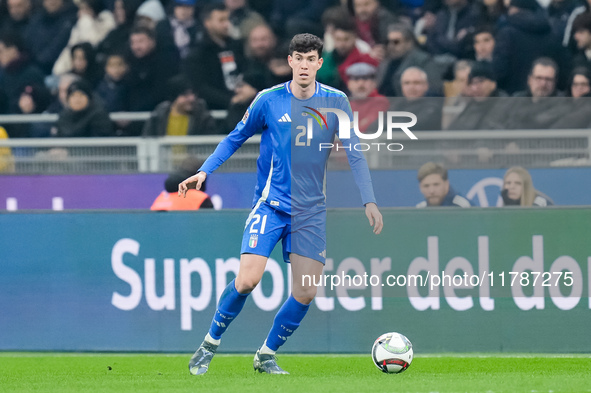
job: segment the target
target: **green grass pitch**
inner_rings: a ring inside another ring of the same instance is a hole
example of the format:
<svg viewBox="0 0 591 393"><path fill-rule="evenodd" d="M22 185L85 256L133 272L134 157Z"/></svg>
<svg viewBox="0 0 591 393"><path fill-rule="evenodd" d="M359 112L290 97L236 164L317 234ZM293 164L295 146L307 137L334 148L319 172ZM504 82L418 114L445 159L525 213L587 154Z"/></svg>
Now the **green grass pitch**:
<svg viewBox="0 0 591 393"><path fill-rule="evenodd" d="M292 392L304 393L323 392L487 392L591 392L591 355L486 355L482 354L417 356L408 371L397 375L384 374L374 366L369 355L279 355L279 364L292 375L263 375L255 373L252 368L252 355L217 355L212 362L210 370L206 375L196 377L189 374L187 366L190 354L114 354L92 353L88 354L52 353L0 353L0 392L175 392L255 392L259 393Z"/></svg>

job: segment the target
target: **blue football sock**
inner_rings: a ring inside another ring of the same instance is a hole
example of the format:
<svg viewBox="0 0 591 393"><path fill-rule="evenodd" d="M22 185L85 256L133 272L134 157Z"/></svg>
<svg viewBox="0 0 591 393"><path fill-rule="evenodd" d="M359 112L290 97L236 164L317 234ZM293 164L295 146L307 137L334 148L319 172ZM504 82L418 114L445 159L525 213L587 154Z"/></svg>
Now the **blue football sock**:
<svg viewBox="0 0 591 393"><path fill-rule="evenodd" d="M291 336L298 327L308 311L309 305L303 304L299 302L291 295L285 302L275 317L273 325L266 340L266 344L271 350L276 351L280 346L284 344L288 337Z"/></svg>
<svg viewBox="0 0 591 393"><path fill-rule="evenodd" d="M210 336L215 339L220 339L223 333L225 332L229 325L241 311L249 294L242 294L237 291L235 285L235 280L232 280L225 289L221 297L210 327L209 332Z"/></svg>

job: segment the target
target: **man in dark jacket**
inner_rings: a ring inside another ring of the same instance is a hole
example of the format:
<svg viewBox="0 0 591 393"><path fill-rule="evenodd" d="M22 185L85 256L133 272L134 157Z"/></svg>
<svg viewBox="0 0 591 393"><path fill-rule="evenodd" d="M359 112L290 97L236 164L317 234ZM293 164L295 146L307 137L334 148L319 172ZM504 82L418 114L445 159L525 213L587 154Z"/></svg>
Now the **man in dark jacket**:
<svg viewBox="0 0 591 393"><path fill-rule="evenodd" d="M228 109L235 95L234 91L238 85L242 62L241 46L235 41L229 38L229 13L222 4L207 5L201 12L201 16L205 30L198 39L195 46L189 53L183 65L183 72L190 81L194 89L198 90L210 109Z"/></svg>
<svg viewBox="0 0 591 393"><path fill-rule="evenodd" d="M128 49L129 43L129 36L133 26L133 24L137 10L142 3L142 0L115 0L113 14L117 25L115 29L111 30L103 40L97 47L97 62L104 63L108 55L112 53L123 53Z"/></svg>
<svg viewBox="0 0 591 393"><path fill-rule="evenodd" d="M18 113L19 109L18 103L21 93L27 85L43 85L44 80L44 76L41 70L31 62L28 56L24 51L24 45L19 36L13 33L6 33L0 37L0 66L4 72L0 80L0 103L3 104L0 108L0 113Z"/></svg>
<svg viewBox="0 0 591 393"><path fill-rule="evenodd" d="M476 5L470 4L468 0L445 0L445 5L436 15L436 24L429 34L427 42L427 48L431 54L450 54L459 58L467 58L471 48L471 37L479 20L479 13Z"/></svg>
<svg viewBox="0 0 591 393"><path fill-rule="evenodd" d="M428 77L428 82L431 92L438 94L442 92L442 84L441 71L430 55L419 48L414 36L413 32L409 27L399 24L388 27L388 40L386 52L386 58L380 63L377 76L378 89L380 93L388 97L397 96L402 96L402 91L400 83L402 72L410 67L418 67L425 71Z"/></svg>
<svg viewBox="0 0 591 393"><path fill-rule="evenodd" d="M32 11L32 7L31 0L8 0L6 3L8 14L6 17L0 20L0 33L9 32L17 33L21 36L23 36L29 24Z"/></svg>
<svg viewBox="0 0 591 393"><path fill-rule="evenodd" d="M154 33L151 29L144 27L135 27L130 35L130 43L131 55L129 59L129 70L128 77L129 87L128 100L129 98L128 109L131 111L151 111L161 102L165 99L166 81L177 73L178 63L170 59L165 53L161 52L156 41Z"/></svg>
<svg viewBox="0 0 591 393"><path fill-rule="evenodd" d="M210 114L205 103L202 99L197 98L186 78L179 76L175 76L169 83L169 100L161 103L156 108L152 113L149 120L145 124L143 130L143 136L167 136L175 135L179 136L188 135L209 135L218 133L216 127L215 121Z"/></svg>
<svg viewBox="0 0 591 393"><path fill-rule="evenodd" d="M68 89L68 97L67 99L68 107L61 112L57 121L54 136L61 137L95 137L100 136L105 137L114 135L113 127L108 114L99 103L93 99L92 87L85 81L81 81L73 82Z"/></svg>
<svg viewBox="0 0 591 393"><path fill-rule="evenodd" d="M24 37L25 42L35 62L46 74L50 74L53 66L63 49L67 45L72 29L77 19L77 7L69 0L44 0L42 9L33 16L25 32Z"/></svg>
<svg viewBox="0 0 591 393"><path fill-rule="evenodd" d="M585 13L576 17L573 24L574 38L576 42L578 51L573 60L573 67L585 67L591 71L591 13Z"/></svg>
<svg viewBox="0 0 591 393"><path fill-rule="evenodd" d="M475 62L472 67L468 79L468 89L471 99L469 103L448 128L450 130L486 130L499 129L503 128L506 110L510 103L507 94L503 91L498 89L495 76L493 72L492 67L489 62Z"/></svg>
<svg viewBox="0 0 591 393"><path fill-rule="evenodd" d="M552 58L560 64L564 63L560 53L560 47L555 37L552 33L551 27L543 12L539 10L539 6L536 0L511 0L506 24L499 29L495 38L496 42L493 57L493 64L499 87L511 94L517 91L524 90L527 86L528 73L534 60L544 56Z"/></svg>
<svg viewBox="0 0 591 393"><path fill-rule="evenodd" d="M512 99L512 104L509 108L505 116L505 123L504 127L507 129L544 129L548 127L559 119L567 114L569 109L566 105L566 101L556 97L560 95L556 90L556 80L558 73L558 65L551 59L543 57L535 60L531 69L527 82L528 88L526 90L516 93Z"/></svg>
<svg viewBox="0 0 591 393"><path fill-rule="evenodd" d="M442 120L443 98L435 97L427 97L426 95L429 90L428 77L424 70L417 67L409 67L402 73L401 80L401 85L403 98L394 99L391 105L391 110L411 112L417 116L417 123L412 127L413 131L440 131L442 126Z"/></svg>

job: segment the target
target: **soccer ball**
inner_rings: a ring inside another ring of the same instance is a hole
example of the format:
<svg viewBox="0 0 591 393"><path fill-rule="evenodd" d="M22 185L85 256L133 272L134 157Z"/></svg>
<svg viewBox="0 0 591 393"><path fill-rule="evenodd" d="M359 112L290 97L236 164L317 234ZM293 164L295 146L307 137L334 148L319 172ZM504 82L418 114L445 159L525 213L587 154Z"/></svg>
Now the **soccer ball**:
<svg viewBox="0 0 591 393"><path fill-rule="evenodd" d="M374 343L372 349L372 358L376 366L382 371L386 373L400 373L406 370L411 364L413 357L412 343L403 335L395 332L382 334Z"/></svg>

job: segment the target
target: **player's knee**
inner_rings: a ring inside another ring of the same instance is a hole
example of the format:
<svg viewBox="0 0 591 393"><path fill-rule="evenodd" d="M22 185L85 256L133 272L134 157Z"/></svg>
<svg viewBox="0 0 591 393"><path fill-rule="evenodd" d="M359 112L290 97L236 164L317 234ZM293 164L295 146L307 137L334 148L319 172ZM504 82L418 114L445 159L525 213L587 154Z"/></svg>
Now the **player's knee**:
<svg viewBox="0 0 591 393"><path fill-rule="evenodd" d="M254 289L258 284L260 280L258 279L248 277L244 278L240 277L236 279L235 283L236 289L238 292L243 294L252 292Z"/></svg>
<svg viewBox="0 0 591 393"><path fill-rule="evenodd" d="M298 288L291 291L294 297L299 303L306 304L310 304L314 299L316 295L317 290L315 286L310 287Z"/></svg>

